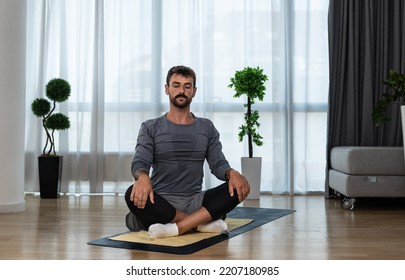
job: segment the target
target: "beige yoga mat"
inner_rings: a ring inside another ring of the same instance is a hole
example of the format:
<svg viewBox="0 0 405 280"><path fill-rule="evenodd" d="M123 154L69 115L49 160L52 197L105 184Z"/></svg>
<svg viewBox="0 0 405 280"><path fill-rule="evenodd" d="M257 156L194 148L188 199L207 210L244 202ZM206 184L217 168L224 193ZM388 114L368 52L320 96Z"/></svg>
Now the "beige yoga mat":
<svg viewBox="0 0 405 280"><path fill-rule="evenodd" d="M110 237L111 240L120 241L140 243L147 244L170 246L174 247L178 247L188 245L221 234L215 233L210 233L192 232L184 234L180 236L151 240L148 235L147 231L142 231L136 232L131 232L112 237ZM254 220L252 219L244 219L230 218L226 218L225 222L227 223L229 232L235 229L250 223Z"/></svg>

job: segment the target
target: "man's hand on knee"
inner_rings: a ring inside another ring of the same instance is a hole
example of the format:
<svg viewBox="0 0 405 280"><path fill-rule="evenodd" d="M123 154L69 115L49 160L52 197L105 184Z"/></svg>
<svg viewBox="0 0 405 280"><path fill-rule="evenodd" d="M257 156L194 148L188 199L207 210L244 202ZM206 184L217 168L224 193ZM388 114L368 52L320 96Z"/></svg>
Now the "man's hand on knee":
<svg viewBox="0 0 405 280"><path fill-rule="evenodd" d="M246 178L237 171L232 169L227 174L229 181L228 180L230 194L233 198L235 189L239 197L238 198L241 203L248 195L250 191L250 187L249 183Z"/></svg>
<svg viewBox="0 0 405 280"><path fill-rule="evenodd" d="M141 209L145 207L147 200L149 199L152 204L154 203L154 198L153 191L150 179L148 175L144 174L145 175L140 176L136 182L135 180L132 190L130 198L134 203L134 205Z"/></svg>

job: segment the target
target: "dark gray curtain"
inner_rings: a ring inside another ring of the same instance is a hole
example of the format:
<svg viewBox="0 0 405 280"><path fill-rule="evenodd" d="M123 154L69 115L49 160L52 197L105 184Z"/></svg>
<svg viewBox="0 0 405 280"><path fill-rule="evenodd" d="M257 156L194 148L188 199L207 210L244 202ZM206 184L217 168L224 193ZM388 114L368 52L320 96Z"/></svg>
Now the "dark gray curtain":
<svg viewBox="0 0 405 280"><path fill-rule="evenodd" d="M329 15L329 42L330 80L328 114L327 149L327 164L326 173L329 168L329 158L330 150L336 146L399 146L403 144L402 137L400 116L398 106L389 106L388 111L391 120L382 126L376 128L371 116L373 108L384 92L388 90L382 83L391 68L404 73L405 69L405 0L330 0ZM326 189L325 196L329 197L328 177L326 174Z"/></svg>

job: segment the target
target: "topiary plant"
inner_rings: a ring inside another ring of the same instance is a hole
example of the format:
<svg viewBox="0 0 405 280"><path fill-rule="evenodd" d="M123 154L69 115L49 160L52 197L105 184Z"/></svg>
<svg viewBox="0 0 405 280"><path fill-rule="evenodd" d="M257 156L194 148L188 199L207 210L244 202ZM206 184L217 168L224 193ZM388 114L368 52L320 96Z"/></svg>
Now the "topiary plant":
<svg viewBox="0 0 405 280"><path fill-rule="evenodd" d="M262 69L258 67L254 68L250 67L245 67L243 70L237 71L231 79L231 82L228 87L230 88L234 88L235 92L233 97L238 98L245 94L247 98L247 103L244 104L246 111L244 118L245 123L239 127L239 133L238 135L240 143L247 134L248 140L249 158L253 158L253 143L258 146L263 146L263 137L256 130L260 127L259 118L259 112L256 110L252 110L252 106L255 102L256 99L263 101L266 88L265 83L268 79L267 75L264 74Z"/></svg>
<svg viewBox="0 0 405 280"><path fill-rule="evenodd" d="M55 146L54 134L55 130L64 130L70 128L70 123L69 118L65 115L61 113L54 113L56 107L56 103L64 102L69 98L71 90L70 85L66 80L60 78L56 78L49 81L46 86L46 95L52 102L44 98L37 98L32 102L31 107L33 114L38 117L42 117L42 125L45 130L46 136L46 141L42 153L43 156L51 156L51 152L54 156L56 155Z"/></svg>

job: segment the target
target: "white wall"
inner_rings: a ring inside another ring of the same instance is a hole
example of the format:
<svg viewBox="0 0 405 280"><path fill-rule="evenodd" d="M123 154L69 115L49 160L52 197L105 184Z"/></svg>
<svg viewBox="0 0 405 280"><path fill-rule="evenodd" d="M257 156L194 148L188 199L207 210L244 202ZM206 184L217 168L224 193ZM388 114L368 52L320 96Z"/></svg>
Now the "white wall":
<svg viewBox="0 0 405 280"><path fill-rule="evenodd" d="M24 151L25 91L25 60L26 0L0 0L0 111L0 208L0 213L17 212L25 210L24 189Z"/></svg>

